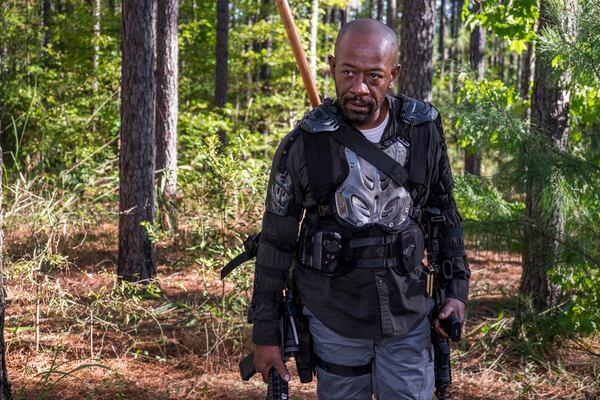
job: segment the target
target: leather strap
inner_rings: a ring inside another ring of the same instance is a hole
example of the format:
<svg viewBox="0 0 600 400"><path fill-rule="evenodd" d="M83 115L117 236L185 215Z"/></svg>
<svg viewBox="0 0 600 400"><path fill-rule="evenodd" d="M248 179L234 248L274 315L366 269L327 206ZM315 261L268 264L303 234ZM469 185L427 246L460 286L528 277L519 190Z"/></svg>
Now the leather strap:
<svg viewBox="0 0 600 400"><path fill-rule="evenodd" d="M316 354L313 354L315 359L316 366L317 366L325 371L335 375L346 377L355 377L364 375L372 373L372 361L367 364L359 366L347 366L331 363L326 361L321 358Z"/></svg>
<svg viewBox="0 0 600 400"><path fill-rule="evenodd" d="M404 185L408 179L409 173L405 168L387 154L375 144L369 141L363 134L353 127L345 125L340 127L337 131L330 133L333 139L350 149L377 168L380 171L396 182L400 186Z"/></svg>

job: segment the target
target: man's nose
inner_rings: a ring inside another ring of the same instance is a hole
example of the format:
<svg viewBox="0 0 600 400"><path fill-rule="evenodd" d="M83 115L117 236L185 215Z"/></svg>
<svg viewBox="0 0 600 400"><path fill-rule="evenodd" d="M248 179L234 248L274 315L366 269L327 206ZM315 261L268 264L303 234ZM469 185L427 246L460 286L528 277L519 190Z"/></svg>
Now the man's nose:
<svg viewBox="0 0 600 400"><path fill-rule="evenodd" d="M358 74L352 85L351 90L351 91L354 95L361 96L367 95L369 93L368 88L365 82L365 76L362 74Z"/></svg>

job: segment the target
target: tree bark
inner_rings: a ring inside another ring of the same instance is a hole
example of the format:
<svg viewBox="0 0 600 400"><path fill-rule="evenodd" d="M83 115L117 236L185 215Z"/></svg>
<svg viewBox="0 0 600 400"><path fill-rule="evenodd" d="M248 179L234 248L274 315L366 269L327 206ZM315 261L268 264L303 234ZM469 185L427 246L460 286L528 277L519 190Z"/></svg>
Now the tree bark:
<svg viewBox="0 0 600 400"><path fill-rule="evenodd" d="M228 80L228 41L229 19L229 0L217 0L217 13L216 52L215 87L214 100L214 104L216 108L222 111L227 102ZM228 140L225 132L220 129L219 134L221 144L225 146Z"/></svg>
<svg viewBox="0 0 600 400"><path fill-rule="evenodd" d="M404 0L401 24L400 63L402 69L399 78L399 93L422 100L431 101L432 92L433 45L435 21L435 0L414 1Z"/></svg>
<svg viewBox="0 0 600 400"><path fill-rule="evenodd" d="M46 49L50 43L51 33L52 5L50 0L43 0L42 9L42 21L44 30L43 39L43 48Z"/></svg>
<svg viewBox="0 0 600 400"><path fill-rule="evenodd" d="M92 12L94 20L93 33L94 38L93 41L93 55L92 62L94 71L94 75L92 83L92 88L95 95L98 90L98 80L97 75L99 64L99 41L101 30L101 0L93 0L93 8Z"/></svg>
<svg viewBox="0 0 600 400"><path fill-rule="evenodd" d="M478 24L471 33L470 38L470 45L469 52L471 68L476 72L476 78L479 80L483 79L485 74L485 51L486 31ZM480 12L481 8L481 2L477 0L474 4L474 8L473 13L475 14Z"/></svg>
<svg viewBox="0 0 600 400"><path fill-rule="evenodd" d="M526 210L528 221L527 241L523 253L523 270L520 291L532 298L534 306L538 309L544 309L557 303L560 292L559 286L549 281L547 273L555 265L560 255L560 244L564 236L565 218L560 195L555 193L544 196L544 191L551 190L555 178L551 172L537 173L535 161L530 161L527 177ZM566 151L568 143L571 75L567 72L560 72L553 69L548 61L536 54L534 84L531 111L531 128L541 141L558 152ZM567 0L562 30L573 33L573 16L578 3L574 0ZM546 3L542 2L540 10L540 28L554 24L546 10Z"/></svg>
<svg viewBox="0 0 600 400"><path fill-rule="evenodd" d="M397 26L396 28L397 22L397 0L387 0L387 15L386 22L389 27L395 32L396 32Z"/></svg>
<svg viewBox="0 0 600 400"><path fill-rule="evenodd" d="M92 14L94 19L93 34L93 45L92 66L93 70L92 85L92 91L94 96L98 95L99 83L98 78L99 58L100 60L99 42L101 30L101 0L93 0L92 9ZM93 132L96 132L98 127L97 120L98 120L95 116L97 109L94 101L91 107L91 115L92 123L91 128Z"/></svg>
<svg viewBox="0 0 600 400"><path fill-rule="evenodd" d="M250 75L250 85L253 81L259 83L263 96L270 96L272 89L271 84L272 70L268 60L272 57L273 47L273 40L271 32L267 36L266 40L260 41L254 40L252 44L253 50L258 54L265 54L266 56L261 63L257 72ZM258 15L253 16L254 23L260 21L267 21L269 25L273 25L273 0L260 0L260 5ZM270 133L269 125L265 119L261 119L257 127L259 131L266 135ZM311 26L314 26L313 22L318 25L318 12L315 21L311 21ZM316 41L313 43L316 45ZM313 10L314 12L314 3Z"/></svg>
<svg viewBox="0 0 600 400"><path fill-rule="evenodd" d="M319 12L319 0L313 0L312 5L311 30L310 53L310 67L313 78L316 82L317 74L317 65L318 53L317 55L318 28L319 18L318 20Z"/></svg>
<svg viewBox="0 0 600 400"><path fill-rule="evenodd" d="M3 256L4 252L3 245L3 210L2 206L3 194L2 185L0 185L0 400L11 400L11 394L6 365L6 350L4 336L4 328L5 318L6 302L4 294L3 267ZM0 146L0 183L2 182L3 165L2 154L2 149Z"/></svg>
<svg viewBox="0 0 600 400"><path fill-rule="evenodd" d="M471 33L470 38L470 42L469 55L471 67L476 73L476 80L483 80L485 73L485 38L486 40L485 30L478 24ZM465 153L464 166L465 173L466 172L476 176L481 176L481 151L476 151L470 155L469 151ZM475 14L480 12L481 8L481 1L475 0L473 12Z"/></svg>
<svg viewBox="0 0 600 400"><path fill-rule="evenodd" d="M178 115L178 26L179 0L159 0L157 7L157 61L156 80L157 84L156 105L156 163L157 177L162 197L162 225L171 230L176 229L176 213L175 200L177 189L177 137Z"/></svg>
<svg viewBox="0 0 600 400"><path fill-rule="evenodd" d="M271 82L270 82L272 74L271 67L268 62L263 62L260 68L259 78L262 82L262 91L265 95L270 93L271 89ZM272 12L273 0L261 0L260 14L259 18L262 20L266 19L270 25L273 23L273 17ZM267 40L260 44L260 48L266 50L267 59L271 57L273 48L273 42L271 33L269 33Z"/></svg>
<svg viewBox="0 0 600 400"><path fill-rule="evenodd" d="M384 4L383 0L377 0L377 4L376 19L380 21L382 21L383 17L383 6Z"/></svg>
<svg viewBox="0 0 600 400"><path fill-rule="evenodd" d="M439 32L438 51L440 59L440 79L444 80L445 70L445 64L447 57L447 53L445 45L446 25L446 0L441 0L440 8L439 13Z"/></svg>
<svg viewBox="0 0 600 400"><path fill-rule="evenodd" d="M535 69L534 64L534 43L530 41L527 45L527 49L524 53L522 59L520 92L521 96L525 101L530 99L530 95L531 83L533 79ZM531 107L527 107L525 111L525 118L527 122L531 120Z"/></svg>
<svg viewBox="0 0 600 400"><path fill-rule="evenodd" d="M156 275L156 263L154 246L143 224L153 224L155 196L154 188L155 166L155 77L153 68L154 50L153 24L152 17L153 0L141 0L134 2L125 0L122 5L122 35L121 122L119 159L120 171L119 197L120 201L118 274L123 279L129 281L146 281Z"/></svg>

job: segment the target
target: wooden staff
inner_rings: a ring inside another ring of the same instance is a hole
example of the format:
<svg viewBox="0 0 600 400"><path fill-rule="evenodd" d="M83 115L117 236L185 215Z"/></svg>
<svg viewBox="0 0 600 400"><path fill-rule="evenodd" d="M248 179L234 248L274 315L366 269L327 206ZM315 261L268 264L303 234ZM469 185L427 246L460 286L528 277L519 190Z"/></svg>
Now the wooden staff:
<svg viewBox="0 0 600 400"><path fill-rule="evenodd" d="M298 34L297 28L294 22L289 5L287 0L277 0L278 7L289 39L291 43L294 56L302 78L305 88L307 91L312 107L316 107L321 104L315 83L310 72L309 66Z"/></svg>

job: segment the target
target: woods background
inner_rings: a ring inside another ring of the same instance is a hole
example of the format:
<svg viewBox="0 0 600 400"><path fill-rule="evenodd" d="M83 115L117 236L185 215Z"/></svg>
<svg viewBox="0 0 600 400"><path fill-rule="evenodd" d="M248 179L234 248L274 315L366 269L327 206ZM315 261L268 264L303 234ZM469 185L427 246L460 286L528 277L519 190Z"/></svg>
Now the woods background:
<svg viewBox="0 0 600 400"><path fill-rule="evenodd" d="M237 362L250 346L245 314L252 285L253 266L237 269L225 283L218 279L218 270L241 249L242 239L259 228L270 161L279 140L295 126L309 106L274 0L0 0L0 103L2 218L3 289L0 293L1 399L80 399L263 398L264 387L258 378L244 385L237 377ZM321 97L336 97L327 62L338 29L346 22L363 16L380 19L399 33L401 70L398 92L430 101L441 111L455 179L454 194L462 214L473 275L464 339L453 351L454 374L453 399L600 398L600 339L600 60L600 0L365 0L292 0L291 6ZM292 398L315 399L314 386L292 384Z"/></svg>

